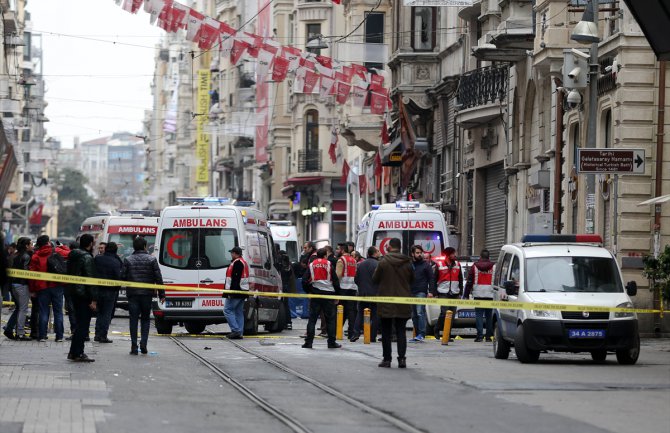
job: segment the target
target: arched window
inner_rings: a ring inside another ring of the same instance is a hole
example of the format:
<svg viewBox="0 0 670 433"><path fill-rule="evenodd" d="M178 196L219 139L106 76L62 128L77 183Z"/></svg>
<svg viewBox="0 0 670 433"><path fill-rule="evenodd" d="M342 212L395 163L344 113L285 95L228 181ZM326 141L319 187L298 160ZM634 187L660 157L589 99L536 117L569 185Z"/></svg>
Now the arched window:
<svg viewBox="0 0 670 433"><path fill-rule="evenodd" d="M318 110L312 109L306 112L305 117L305 149L309 151L310 150L318 150L319 144L319 115Z"/></svg>

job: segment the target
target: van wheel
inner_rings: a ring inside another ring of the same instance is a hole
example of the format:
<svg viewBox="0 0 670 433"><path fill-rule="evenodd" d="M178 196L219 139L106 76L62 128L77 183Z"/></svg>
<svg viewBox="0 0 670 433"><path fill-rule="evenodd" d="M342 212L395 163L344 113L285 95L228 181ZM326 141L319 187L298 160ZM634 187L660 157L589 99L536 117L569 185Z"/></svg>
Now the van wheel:
<svg viewBox="0 0 670 433"><path fill-rule="evenodd" d="M519 324L517 328L516 337L515 335L514 345L517 358L521 363L534 363L538 361L540 355L540 351L530 350L526 345L524 329L522 324Z"/></svg>
<svg viewBox="0 0 670 433"><path fill-rule="evenodd" d="M605 350L599 350L595 351L591 351L591 355L592 359L595 363L604 363L606 360L607 355L607 351Z"/></svg>
<svg viewBox="0 0 670 433"><path fill-rule="evenodd" d="M637 361L639 357L640 349L640 339L637 333L634 338L633 346L627 349L617 350L616 353L617 360L619 364L626 365L634 365Z"/></svg>
<svg viewBox="0 0 670 433"><path fill-rule="evenodd" d="M287 314L283 301L279 305L277 317L276 321L272 323L268 323L264 326L266 331L274 333L282 331L286 324L286 320Z"/></svg>
<svg viewBox="0 0 670 433"><path fill-rule="evenodd" d="M494 357L497 359L508 359L510 351L510 343L503 338L501 333L496 322L494 325L494 338L493 345Z"/></svg>
<svg viewBox="0 0 670 433"><path fill-rule="evenodd" d="M258 335L258 311L256 307L250 304L248 308L252 309L251 313L251 318L245 316L244 327L244 335Z"/></svg>
<svg viewBox="0 0 670 433"><path fill-rule="evenodd" d="M189 334L198 334L202 333L205 329L206 328L206 324L199 322L185 322L185 324L184 325Z"/></svg>
<svg viewBox="0 0 670 433"><path fill-rule="evenodd" d="M168 322L163 319L155 318L154 320L154 324L158 334L164 334L168 335L172 333L173 325L172 323Z"/></svg>

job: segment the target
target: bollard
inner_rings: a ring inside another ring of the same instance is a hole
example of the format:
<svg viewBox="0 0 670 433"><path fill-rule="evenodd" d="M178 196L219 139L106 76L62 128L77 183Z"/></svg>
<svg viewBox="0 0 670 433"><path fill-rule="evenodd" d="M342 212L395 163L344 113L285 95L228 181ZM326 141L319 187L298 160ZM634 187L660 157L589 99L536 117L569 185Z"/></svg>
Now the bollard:
<svg viewBox="0 0 670 433"><path fill-rule="evenodd" d="M448 345L453 315L453 311L449 310L446 314L444 322L443 332L441 340L441 344L444 345Z"/></svg>
<svg viewBox="0 0 670 433"><path fill-rule="evenodd" d="M365 308L364 311L364 344L370 344L371 340L371 311L369 308Z"/></svg>
<svg viewBox="0 0 670 433"><path fill-rule="evenodd" d="M342 340L343 338L343 324L344 320L343 316L344 314L343 309L344 309L343 305L339 304L341 305L337 305L337 312L336 333L336 339L338 340Z"/></svg>

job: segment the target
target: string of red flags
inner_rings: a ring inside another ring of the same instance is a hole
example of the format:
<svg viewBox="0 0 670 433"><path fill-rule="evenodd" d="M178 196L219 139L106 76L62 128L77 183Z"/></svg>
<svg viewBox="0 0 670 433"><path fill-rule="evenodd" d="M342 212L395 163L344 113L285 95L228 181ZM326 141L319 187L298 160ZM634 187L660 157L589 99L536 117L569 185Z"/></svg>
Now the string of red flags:
<svg viewBox="0 0 670 433"><path fill-rule="evenodd" d="M261 82L271 78L275 82L282 82L290 74L295 77L293 92L298 93L317 94L321 97L334 96L338 104L344 104L351 96L354 106L362 108L369 106L371 113L382 115L392 107L388 89L384 87L384 77L360 64L353 63L346 65L330 57L302 51L295 47L282 45L270 37L262 37L249 32L237 31L225 22L218 21L174 0L113 0L126 11L135 14L141 9L150 15L150 23L156 25L169 33L184 30L186 39L195 43L202 50L215 50L218 56L229 58L232 65L238 65L243 58L250 57L256 59L258 64L256 73ZM338 4L340 0L332 0Z"/></svg>

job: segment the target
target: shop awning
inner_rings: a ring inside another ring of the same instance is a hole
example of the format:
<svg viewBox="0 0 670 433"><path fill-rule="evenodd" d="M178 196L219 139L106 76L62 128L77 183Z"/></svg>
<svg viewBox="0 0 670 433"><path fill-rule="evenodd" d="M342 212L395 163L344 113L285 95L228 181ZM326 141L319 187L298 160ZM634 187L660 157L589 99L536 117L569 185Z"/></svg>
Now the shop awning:
<svg viewBox="0 0 670 433"><path fill-rule="evenodd" d="M322 176L310 176L306 177L298 177L288 178L284 184L285 186L292 185L297 186L301 186L314 185L321 184L325 177Z"/></svg>
<svg viewBox="0 0 670 433"><path fill-rule="evenodd" d="M670 60L670 38L667 33L670 26L670 0L623 0L640 26L659 61L664 60Z"/></svg>

